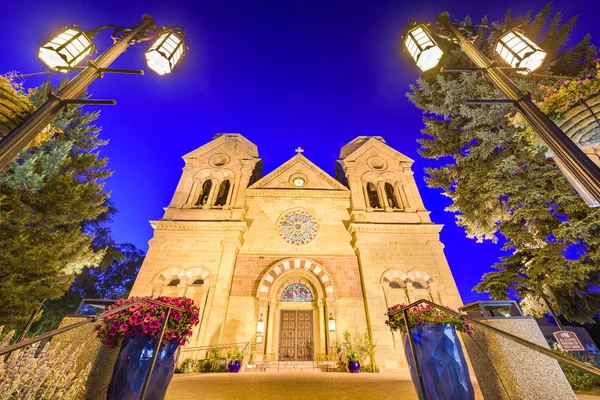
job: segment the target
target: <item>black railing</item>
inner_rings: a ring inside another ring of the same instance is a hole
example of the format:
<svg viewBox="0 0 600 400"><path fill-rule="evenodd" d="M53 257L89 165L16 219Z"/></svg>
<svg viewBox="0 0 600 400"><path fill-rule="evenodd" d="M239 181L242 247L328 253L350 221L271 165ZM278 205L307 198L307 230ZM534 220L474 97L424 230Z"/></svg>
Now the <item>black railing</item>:
<svg viewBox="0 0 600 400"><path fill-rule="evenodd" d="M85 320L68 325L20 342L10 346L0 349L0 356L11 353L16 350L69 331L91 323L97 322L98 320L110 315L117 313L139 303L148 303L158 305L166 308L166 314L162 324L160 332L156 342L150 364L150 368L145 377L140 396L140 399L144 399L148 388L148 384L155 365L156 360L166 326L171 310L175 310L185 312L182 308L178 307L151 299L139 299L133 302L128 303L97 315L89 316L85 317Z"/></svg>
<svg viewBox="0 0 600 400"><path fill-rule="evenodd" d="M554 351L549 348L538 345L502 330L486 324L478 320L469 317L465 314L449 309L427 300L422 299L387 314L392 317L401 313L406 325L409 345L412 355L412 359L416 370L420 388L425 400L426 396L421 370L416 355L408 317L408 310L421 304L427 304L441 311L452 315L472 324L477 327L486 329L492 332L522 345L532 350L552 358L558 361L563 362L583 371L594 375L600 377L600 370L570 357L565 356Z"/></svg>

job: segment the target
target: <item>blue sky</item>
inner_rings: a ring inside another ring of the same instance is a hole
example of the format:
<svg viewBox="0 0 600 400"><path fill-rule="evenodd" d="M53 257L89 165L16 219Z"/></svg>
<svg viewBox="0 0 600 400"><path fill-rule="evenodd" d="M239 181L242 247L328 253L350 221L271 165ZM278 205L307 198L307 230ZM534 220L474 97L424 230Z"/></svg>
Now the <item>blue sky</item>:
<svg viewBox="0 0 600 400"><path fill-rule="evenodd" d="M63 26L77 24L85 30L104 24L133 25L146 13L152 15L160 26L181 25L185 27L188 53L171 75L160 77L146 68L143 55L147 44L135 44L112 66L123 68L145 68L145 76L108 75L89 87L94 99L117 99L117 106L103 106L99 123L103 128L102 136L111 143L100 151L110 158L110 167L116 171L106 185L119 212L110 226L117 241L134 243L145 250L153 232L147 220L159 219L172 196L183 166L181 156L209 141L218 132L239 132L258 145L265 175L293 156L295 147L302 146L308 158L332 175L340 148L358 135L380 135L394 148L416 160L413 167L421 194L434 222L446 225L441 234L448 260L465 302L474 301L484 296L470 291L500 255L499 244L473 242L454 223L454 216L444 211L450 199L425 187L422 168L437 164L418 156L416 140L422 128L421 112L408 102L404 94L420 73L407 56L401 52L400 38L407 23L415 20L433 22L439 12L448 11L454 19L470 15L476 21L486 14L493 20L501 20L507 7L517 16L530 9L537 13L547 1L470 2L466 1L233 1L63 1L59 2L37 1L18 2L13 0L4 2L3 34L0 43L0 73L16 70L26 74L46 69L37 56L38 47L60 31ZM554 1L555 10L562 10L566 18L581 14L571 40L578 41L589 31L595 44L600 44L600 29L595 12L589 12L589 3L581 0ZM93 40L101 51L110 45L110 31L103 31ZM31 77L24 82L26 86L37 86L45 77Z"/></svg>

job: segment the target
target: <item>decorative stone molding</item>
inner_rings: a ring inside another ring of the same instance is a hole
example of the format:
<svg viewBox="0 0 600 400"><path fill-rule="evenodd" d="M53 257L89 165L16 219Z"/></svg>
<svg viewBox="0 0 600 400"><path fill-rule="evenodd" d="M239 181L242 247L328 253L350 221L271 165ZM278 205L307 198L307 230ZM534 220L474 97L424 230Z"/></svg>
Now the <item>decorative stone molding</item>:
<svg viewBox="0 0 600 400"><path fill-rule="evenodd" d="M331 190L326 190L304 189L300 191L296 189L255 189L249 188L247 191L247 197L292 197L315 198L338 198L349 199L351 195L349 191Z"/></svg>
<svg viewBox="0 0 600 400"><path fill-rule="evenodd" d="M157 220L149 222L155 230L159 229L172 230L195 231L228 232L246 232L247 228L247 224L245 222L233 221L183 221ZM218 224L218 229L215 229L215 224Z"/></svg>
<svg viewBox="0 0 600 400"><path fill-rule="evenodd" d="M420 233L427 234L438 234L444 226L439 224L387 224L383 223L377 224L352 222L348 229L351 234L360 233L387 233L410 234Z"/></svg>
<svg viewBox="0 0 600 400"><path fill-rule="evenodd" d="M282 260L270 267L261 280L256 297L263 298L268 297L271 288L276 279L281 275L287 272L297 270L307 271L313 274L317 277L324 289L326 298L334 298L335 289L331 278L324 268L314 261L306 259L292 258Z"/></svg>
<svg viewBox="0 0 600 400"><path fill-rule="evenodd" d="M152 280L152 285L162 285L163 287L169 284L172 279L176 278L180 279L180 284L185 284L191 286L195 280L200 279L204 280L204 285L207 285L212 279L212 274L206 267L195 267L187 269L175 267L171 267L158 272Z"/></svg>

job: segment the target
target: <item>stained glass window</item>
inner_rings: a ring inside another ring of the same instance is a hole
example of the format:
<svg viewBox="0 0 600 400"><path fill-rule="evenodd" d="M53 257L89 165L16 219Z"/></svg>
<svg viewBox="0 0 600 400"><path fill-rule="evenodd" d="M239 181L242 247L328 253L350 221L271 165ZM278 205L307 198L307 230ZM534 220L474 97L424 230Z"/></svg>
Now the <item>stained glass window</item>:
<svg viewBox="0 0 600 400"><path fill-rule="evenodd" d="M286 288L283 292L281 296L281 301L286 302L308 302L313 301L313 297L312 293L309 288L302 284L292 284Z"/></svg>
<svg viewBox="0 0 600 400"><path fill-rule="evenodd" d="M317 235L319 227L317 222L312 214L304 210L293 210L285 213L279 218L278 225L278 230L280 235L285 242L295 245L303 245L309 243L315 239Z"/></svg>

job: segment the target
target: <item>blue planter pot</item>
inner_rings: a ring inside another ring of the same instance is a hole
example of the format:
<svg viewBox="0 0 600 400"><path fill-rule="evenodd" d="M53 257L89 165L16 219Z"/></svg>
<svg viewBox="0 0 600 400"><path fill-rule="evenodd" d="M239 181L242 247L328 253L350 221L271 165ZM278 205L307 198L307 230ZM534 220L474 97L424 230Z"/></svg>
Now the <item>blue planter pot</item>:
<svg viewBox="0 0 600 400"><path fill-rule="evenodd" d="M351 374L352 373L359 373L360 371L360 363L357 361L349 361L348 364L348 368Z"/></svg>
<svg viewBox="0 0 600 400"><path fill-rule="evenodd" d="M238 373L241 367L241 362L239 361L230 361L228 364L228 369L230 373Z"/></svg>
<svg viewBox="0 0 600 400"><path fill-rule="evenodd" d="M132 400L139 400L143 384L150 367L151 359L156 341L148 336L140 336L132 338L124 339L116 362L113 371L107 394L107 399ZM179 344L174 341L163 342L159 350L152 375L149 382L145 400L162 400L173 375L175 364L174 356Z"/></svg>
<svg viewBox="0 0 600 400"><path fill-rule="evenodd" d="M416 357L420 367L427 400L474 400L474 390L469 375L467 364L453 324L422 324L411 327L411 334L414 342ZM404 334L405 350L411 373L411 377L416 388L420 399L424 398L422 394L407 335Z"/></svg>

